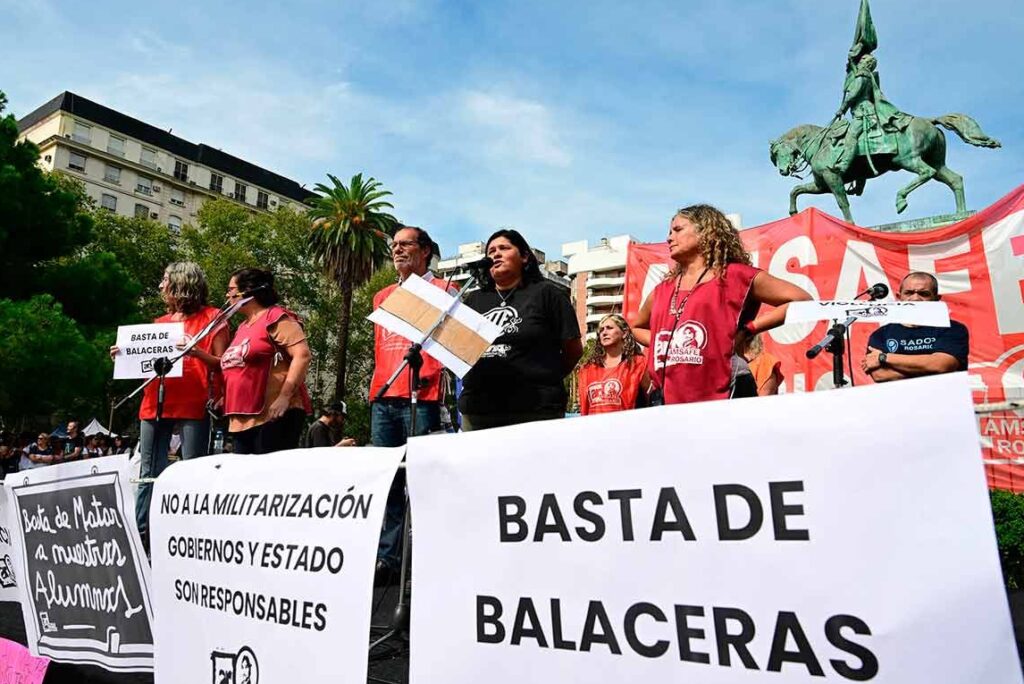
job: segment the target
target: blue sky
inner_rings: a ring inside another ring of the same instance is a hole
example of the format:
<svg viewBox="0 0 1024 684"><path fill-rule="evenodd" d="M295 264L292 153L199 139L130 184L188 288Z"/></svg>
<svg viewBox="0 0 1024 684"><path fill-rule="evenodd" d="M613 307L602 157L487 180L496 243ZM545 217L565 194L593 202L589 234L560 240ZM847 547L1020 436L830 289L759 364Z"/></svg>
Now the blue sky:
<svg viewBox="0 0 1024 684"><path fill-rule="evenodd" d="M779 176L768 160L767 142L799 123L827 123L840 101L845 57L853 32L859 0L675 0L671 2L577 2L394 0L383 2L56 2L48 0L0 0L0 88L10 96L10 110L20 117L63 90L71 90L193 140L216 146L311 186L331 173L347 178L359 170L379 178L393 193L398 217L428 228L448 255L460 243L484 238L497 227L514 226L553 257L565 242L628 232L645 241L663 240L670 215L680 206L704 201L742 215L745 227L784 217L793 180ZM949 165L965 176L969 207L982 209L1024 181L1024 86L1019 75L1024 22L1019 0L874 0L872 11L879 35L879 66L885 95L904 111L928 117L964 111L1005 144L997 151L971 148L949 133ZM894 221L894 192L913 178L904 172L869 183L865 197L852 199L854 216L862 226ZM945 187L931 182L911 195L907 218L952 212L954 199ZM800 201L839 214L830 195Z"/></svg>

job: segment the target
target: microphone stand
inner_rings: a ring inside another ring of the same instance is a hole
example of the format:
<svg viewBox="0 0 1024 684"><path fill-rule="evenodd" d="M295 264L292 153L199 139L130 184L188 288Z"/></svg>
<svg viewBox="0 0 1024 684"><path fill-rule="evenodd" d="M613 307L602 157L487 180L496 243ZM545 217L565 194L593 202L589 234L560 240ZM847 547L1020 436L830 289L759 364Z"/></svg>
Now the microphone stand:
<svg viewBox="0 0 1024 684"><path fill-rule="evenodd" d="M417 436L417 410L420 386L420 370L423 363L422 346L451 315L452 311L477 281L482 279L478 274L472 273L469 279L446 310L442 310L438 317L426 332L416 341L411 343L401 363L373 398L373 401L381 400L403 371L408 367L410 374L410 422L409 437ZM387 632L369 645L369 652L395 638L400 638L402 634L408 630L409 622L407 583L409 567L410 517L408 490L406 486L404 494L405 504L402 527L402 555L399 577L399 593L391 624ZM369 675L368 680L382 682L386 684L398 684L390 680ZM405 457L399 468L405 468Z"/></svg>
<svg viewBox="0 0 1024 684"><path fill-rule="evenodd" d="M832 354L832 370L833 384L835 388L841 388L849 384L844 377L843 364L843 357L846 350L845 339L849 332L850 327L858 320L858 316L852 314L842 322L834 320L832 326L822 340L806 351L806 358L814 360L821 352L826 350ZM880 299L888 294L888 288L879 296L875 296L876 290L872 287L858 295L871 294L869 301ZM851 383L853 379L851 370Z"/></svg>
<svg viewBox="0 0 1024 684"><path fill-rule="evenodd" d="M822 351L827 350L832 354L832 371L834 387L840 388L848 384L844 376L843 365L843 357L845 350L845 337L850 327L857 320L857 316L850 316L841 323L836 321L819 343L815 345L806 352L806 358L815 359Z"/></svg>

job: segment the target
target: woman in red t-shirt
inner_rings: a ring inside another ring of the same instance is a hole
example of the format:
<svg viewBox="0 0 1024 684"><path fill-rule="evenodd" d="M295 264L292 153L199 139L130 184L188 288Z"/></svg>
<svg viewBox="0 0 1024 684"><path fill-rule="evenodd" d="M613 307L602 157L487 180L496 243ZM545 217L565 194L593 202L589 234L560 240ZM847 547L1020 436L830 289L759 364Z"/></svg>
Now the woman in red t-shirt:
<svg viewBox="0 0 1024 684"><path fill-rule="evenodd" d="M164 403L159 421L157 417L158 380L146 386L139 412L140 432L141 478L156 478L167 467L169 446L176 426L182 438L181 455L184 459L207 455L209 439L209 419L206 408L219 384L219 357L227 347L228 331L226 324L222 324L199 342L188 355L181 359L182 377L165 377ZM155 319L154 323L183 322L186 339L178 342L180 347L218 317L219 310L207 305L208 287L204 273L194 262L175 262L167 266L158 288L169 313ZM139 487L136 503L139 530L148 548L148 523L152 484L142 483ZM111 356L116 356L120 350L115 346L110 348Z"/></svg>
<svg viewBox="0 0 1024 684"><path fill-rule="evenodd" d="M728 398L741 386L743 375L753 390L746 363L735 352L744 347L749 336L782 325L789 301L811 299L810 295L802 289L752 266L738 233L723 213L709 205L695 205L678 211L671 222L667 241L673 268L644 302L634 321L634 333L639 343L647 346L648 370L652 383L661 396L653 401L669 404ZM776 307L758 315L761 303Z"/></svg>
<svg viewBox="0 0 1024 684"><path fill-rule="evenodd" d="M610 314L599 321L595 344L579 368L577 377L580 411L582 415L612 412L636 408L638 397L647 392L650 382L646 370L646 362L642 352L624 318L617 314Z"/></svg>
<svg viewBox="0 0 1024 684"><path fill-rule="evenodd" d="M233 301L246 296L250 299L237 311L245 318L239 325L232 341L220 360L225 382L224 414L228 417L234 453L259 454L296 448L312 406L304 380L312 356L305 335L296 315L279 305L272 272L246 267L236 271L230 277L226 296Z"/></svg>

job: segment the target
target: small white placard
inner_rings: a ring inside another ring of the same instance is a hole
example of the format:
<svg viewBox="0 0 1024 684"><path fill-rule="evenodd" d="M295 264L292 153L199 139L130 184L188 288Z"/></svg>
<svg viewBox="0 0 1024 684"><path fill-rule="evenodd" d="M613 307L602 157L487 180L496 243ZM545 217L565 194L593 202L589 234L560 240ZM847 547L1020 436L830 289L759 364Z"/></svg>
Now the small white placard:
<svg viewBox="0 0 1024 684"><path fill-rule="evenodd" d="M147 379L156 375L153 366L154 360L161 357L171 357L179 353L175 344L184 338L184 324L180 322L118 326L116 341L119 352L114 358L114 379ZM180 362L175 364L167 377L182 377L183 367Z"/></svg>
<svg viewBox="0 0 1024 684"><path fill-rule="evenodd" d="M852 316L861 321L876 323L896 323L942 327L950 327L948 306L942 301L899 301L877 300L873 301L855 300L853 301L799 301L790 303L787 310L785 324L810 322L825 320L844 320Z"/></svg>

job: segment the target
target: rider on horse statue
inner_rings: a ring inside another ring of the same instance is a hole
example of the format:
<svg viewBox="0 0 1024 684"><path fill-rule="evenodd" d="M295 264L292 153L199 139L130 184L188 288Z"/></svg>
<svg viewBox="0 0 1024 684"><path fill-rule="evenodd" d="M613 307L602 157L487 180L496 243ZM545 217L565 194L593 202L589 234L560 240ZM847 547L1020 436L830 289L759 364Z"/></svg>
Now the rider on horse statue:
<svg viewBox="0 0 1024 684"><path fill-rule="evenodd" d="M845 176L856 155L864 156L873 172L878 174L871 155L897 154L897 134L909 127L912 117L902 112L886 99L880 88L876 57L870 53L858 56L858 43L853 49L848 63L842 103L829 127L828 137L832 140L835 153L833 167L841 177ZM842 119L847 110L851 113L852 121Z"/></svg>

